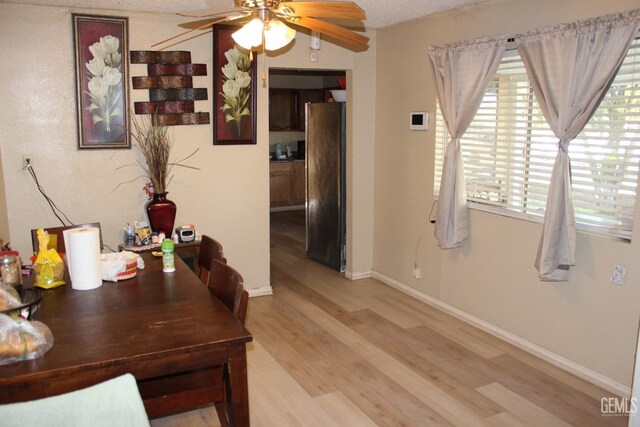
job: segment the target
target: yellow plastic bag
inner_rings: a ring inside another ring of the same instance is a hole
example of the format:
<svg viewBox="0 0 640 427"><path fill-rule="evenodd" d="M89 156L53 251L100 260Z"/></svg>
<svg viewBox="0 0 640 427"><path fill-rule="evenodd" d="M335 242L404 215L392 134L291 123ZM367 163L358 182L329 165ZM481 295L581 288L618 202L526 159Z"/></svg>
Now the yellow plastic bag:
<svg viewBox="0 0 640 427"><path fill-rule="evenodd" d="M39 250L34 266L34 270L36 275L34 285L46 289L50 289L65 284L63 280L64 274L64 262L55 249L48 249L49 241L50 237L48 233L42 229L38 229L37 234Z"/></svg>

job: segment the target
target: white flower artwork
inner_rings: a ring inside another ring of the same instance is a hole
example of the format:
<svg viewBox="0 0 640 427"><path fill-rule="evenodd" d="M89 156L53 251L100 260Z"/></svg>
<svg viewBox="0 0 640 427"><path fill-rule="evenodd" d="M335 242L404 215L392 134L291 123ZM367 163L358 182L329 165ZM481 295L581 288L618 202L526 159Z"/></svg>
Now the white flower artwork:
<svg viewBox="0 0 640 427"><path fill-rule="evenodd" d="M219 108L223 111L226 123L235 122L237 133L240 133L244 119L251 116L251 112L248 106L248 102L251 95L251 85L252 83L250 74L251 60L248 55L235 46L224 54L228 62L221 69L223 76L223 83L221 95L224 100L224 105Z"/></svg>
<svg viewBox="0 0 640 427"><path fill-rule="evenodd" d="M86 108L91 112L93 125L101 124L105 132L111 132L113 119L124 114L120 106L122 75L122 68L120 48L120 40L116 37L107 35L100 38L100 40L88 48L93 56L85 65L92 77L87 84L87 92L92 103Z"/></svg>

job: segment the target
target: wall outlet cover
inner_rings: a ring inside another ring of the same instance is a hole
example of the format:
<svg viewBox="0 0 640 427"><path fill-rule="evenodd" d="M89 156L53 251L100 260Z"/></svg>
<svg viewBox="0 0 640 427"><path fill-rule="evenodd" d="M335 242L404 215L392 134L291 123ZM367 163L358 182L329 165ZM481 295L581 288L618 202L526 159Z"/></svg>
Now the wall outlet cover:
<svg viewBox="0 0 640 427"><path fill-rule="evenodd" d="M627 267L622 265L614 264L613 267L612 275L611 279L611 283L617 286L623 286L625 281L627 269Z"/></svg>

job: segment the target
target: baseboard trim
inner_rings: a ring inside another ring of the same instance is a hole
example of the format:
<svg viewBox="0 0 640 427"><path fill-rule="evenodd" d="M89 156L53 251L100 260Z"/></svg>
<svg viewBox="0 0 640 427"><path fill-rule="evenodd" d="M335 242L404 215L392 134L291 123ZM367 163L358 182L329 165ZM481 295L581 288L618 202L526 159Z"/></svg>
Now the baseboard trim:
<svg viewBox="0 0 640 427"><path fill-rule="evenodd" d="M507 342L564 370L608 391L623 397L628 397L631 393L631 388L588 368L527 340L468 313L398 281L379 272L372 270L372 277L418 300L436 308L482 330Z"/></svg>
<svg viewBox="0 0 640 427"><path fill-rule="evenodd" d="M255 297L266 296L273 295L273 290L271 286L263 286L265 287L247 289L250 298Z"/></svg>
<svg viewBox="0 0 640 427"><path fill-rule="evenodd" d="M362 279L371 278L372 276L372 272L371 270L367 270L365 271L361 271L355 272L349 271L345 271L345 278L349 279L350 280L358 280Z"/></svg>

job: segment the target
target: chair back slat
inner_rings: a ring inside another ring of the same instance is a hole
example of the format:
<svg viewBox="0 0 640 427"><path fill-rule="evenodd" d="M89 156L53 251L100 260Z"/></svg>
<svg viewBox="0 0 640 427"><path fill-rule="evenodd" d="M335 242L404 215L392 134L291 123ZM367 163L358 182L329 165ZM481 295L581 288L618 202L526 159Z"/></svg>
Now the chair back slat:
<svg viewBox="0 0 640 427"><path fill-rule="evenodd" d="M246 316L248 301L248 292L244 289L242 276L236 270L224 263L218 260L212 260L211 264L211 268L207 285L213 295L223 303L230 312L244 325Z"/></svg>
<svg viewBox="0 0 640 427"><path fill-rule="evenodd" d="M55 236L55 240L51 238L50 248L56 249L57 252L65 254L66 250L63 233L67 229L93 227L98 228L100 232L100 248L103 249L103 243L100 222L95 222L93 223L89 223L67 226L43 228L50 236ZM37 229L32 229L31 231L32 245L34 253L37 253L39 249L37 234ZM55 241L55 247L51 244Z"/></svg>
<svg viewBox="0 0 640 427"><path fill-rule="evenodd" d="M227 262L226 258L224 257L222 245L214 239L206 235L203 235L201 241L197 262L198 266L198 275L200 279L204 284L208 283L209 274L211 267L212 260L218 260L226 264Z"/></svg>

